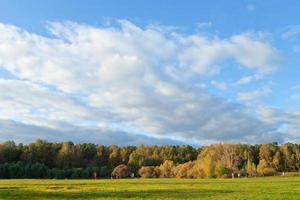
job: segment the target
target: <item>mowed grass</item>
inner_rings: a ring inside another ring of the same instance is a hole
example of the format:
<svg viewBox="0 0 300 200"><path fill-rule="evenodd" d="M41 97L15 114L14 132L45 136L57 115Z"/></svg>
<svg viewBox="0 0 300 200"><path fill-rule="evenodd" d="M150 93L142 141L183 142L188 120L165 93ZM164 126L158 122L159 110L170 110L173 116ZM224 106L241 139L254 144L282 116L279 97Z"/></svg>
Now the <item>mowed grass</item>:
<svg viewBox="0 0 300 200"><path fill-rule="evenodd" d="M273 199L271 200L282 199L286 200L293 199L300 199L300 177L270 177L268 178L252 178L230 179L135 179L105 180L15 180L0 180L0 199L17 199L19 200L28 199L32 200L37 199L89 199L204 199L219 200L232 199L236 200L241 199L249 199L253 200L260 199Z"/></svg>

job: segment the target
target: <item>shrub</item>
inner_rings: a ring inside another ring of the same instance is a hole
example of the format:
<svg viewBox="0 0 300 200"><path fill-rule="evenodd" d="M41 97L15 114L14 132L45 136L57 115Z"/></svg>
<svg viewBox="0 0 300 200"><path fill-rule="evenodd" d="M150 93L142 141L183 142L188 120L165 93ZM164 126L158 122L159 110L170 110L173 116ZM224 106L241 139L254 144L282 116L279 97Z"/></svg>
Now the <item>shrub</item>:
<svg viewBox="0 0 300 200"><path fill-rule="evenodd" d="M47 176L48 167L43 164L39 163L36 163L30 166L32 167L30 168L31 172L31 178L46 178Z"/></svg>
<svg viewBox="0 0 300 200"><path fill-rule="evenodd" d="M191 170L192 170L195 164L194 162L190 161L189 162L182 164L179 165L174 168L173 172L177 179L178 178L193 178L193 174Z"/></svg>
<svg viewBox="0 0 300 200"><path fill-rule="evenodd" d="M107 167L108 166L102 166L100 169L99 176L102 177L108 177L109 175L109 171Z"/></svg>
<svg viewBox="0 0 300 200"><path fill-rule="evenodd" d="M71 178L73 179L77 179L82 178L82 170L83 172L82 168L76 168L72 170L72 173Z"/></svg>
<svg viewBox="0 0 300 200"><path fill-rule="evenodd" d="M60 179L64 179L65 177L65 171L61 169L56 168L52 168L54 169L48 170L48 176L49 178Z"/></svg>
<svg viewBox="0 0 300 200"><path fill-rule="evenodd" d="M265 168L263 171L263 175L266 176L274 176L276 174L276 170L274 168L268 167L270 168Z"/></svg>
<svg viewBox="0 0 300 200"><path fill-rule="evenodd" d="M141 167L138 173L139 173L139 175L143 178L155 178L159 177L160 173L159 169L158 168L158 167L151 166L147 166L145 167Z"/></svg>
<svg viewBox="0 0 300 200"><path fill-rule="evenodd" d="M216 173L217 177L222 178L227 178L231 177L232 171L233 170L229 170L231 169L225 167L222 165L218 166L216 169Z"/></svg>
<svg viewBox="0 0 300 200"><path fill-rule="evenodd" d="M115 178L126 178L130 177L130 171L126 165L122 164L120 165L119 165L116 167L115 168L112 173L111 175Z"/></svg>
<svg viewBox="0 0 300 200"><path fill-rule="evenodd" d="M196 162L192 162L194 163L192 169L189 169L187 172L187 177L190 178L205 178L206 176L205 171L203 169L201 162L197 161Z"/></svg>
<svg viewBox="0 0 300 200"><path fill-rule="evenodd" d="M160 177L163 178L170 178L174 177L173 169L175 166L173 162L174 161L166 160L163 164L159 166L160 173Z"/></svg>

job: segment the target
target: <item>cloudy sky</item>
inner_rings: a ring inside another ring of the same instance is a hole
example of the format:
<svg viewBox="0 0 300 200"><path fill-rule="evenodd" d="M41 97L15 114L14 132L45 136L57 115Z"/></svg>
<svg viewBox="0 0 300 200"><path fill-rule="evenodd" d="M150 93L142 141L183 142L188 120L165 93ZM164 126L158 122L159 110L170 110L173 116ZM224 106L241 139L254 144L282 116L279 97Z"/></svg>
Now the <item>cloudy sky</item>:
<svg viewBox="0 0 300 200"><path fill-rule="evenodd" d="M26 143L31 142L39 138L54 141L91 142L105 144L132 145L141 144L182 144L201 145L219 142L261 143L274 141L281 142L300 142L300 2L296 0L280 1L273 0L267 1L191 1L152 0L147 2L136 0L82 1L81 3L68 0L35 1L3 0L0 3L0 142L11 140Z"/></svg>

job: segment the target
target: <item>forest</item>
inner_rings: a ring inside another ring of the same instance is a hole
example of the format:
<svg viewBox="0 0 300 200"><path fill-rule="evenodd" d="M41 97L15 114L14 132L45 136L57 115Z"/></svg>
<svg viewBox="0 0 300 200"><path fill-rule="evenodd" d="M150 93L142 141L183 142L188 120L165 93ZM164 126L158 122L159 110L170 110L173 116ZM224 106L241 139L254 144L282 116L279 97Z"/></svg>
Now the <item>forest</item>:
<svg viewBox="0 0 300 200"><path fill-rule="evenodd" d="M122 146L120 147L115 145L107 146L89 143L77 144L72 142L54 143L42 140L38 140L30 144L17 144L11 140L0 144L0 178L5 179L28 178L74 179L87 178L127 178L131 177L152 178L220 178L268 176L298 173L300 169L300 144L288 143L278 145L276 142L268 144L258 144L254 145L246 144L230 144L224 143L214 144L197 148L188 145L176 146L167 145L159 146Z"/></svg>

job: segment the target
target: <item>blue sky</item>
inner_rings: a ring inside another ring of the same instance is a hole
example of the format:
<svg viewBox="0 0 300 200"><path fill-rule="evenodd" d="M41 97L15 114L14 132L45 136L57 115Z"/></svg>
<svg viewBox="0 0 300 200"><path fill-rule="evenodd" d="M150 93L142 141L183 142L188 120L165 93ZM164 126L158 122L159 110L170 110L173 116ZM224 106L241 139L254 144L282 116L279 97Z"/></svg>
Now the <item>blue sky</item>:
<svg viewBox="0 0 300 200"><path fill-rule="evenodd" d="M0 4L0 82L1 86L0 107L0 140L13 139L22 142L32 141L38 138L47 139L52 141L73 140L77 142L90 142L126 144L179 144L186 143L196 145L225 141L257 143L275 141L284 142L288 141L299 142L300 136L298 132L300 113L300 57L300 32L299 15L300 1L173 1L169 0L157 1L120 0L116 1L94 1L90 0L79 2L65 0L39 1L2 0Z"/></svg>

